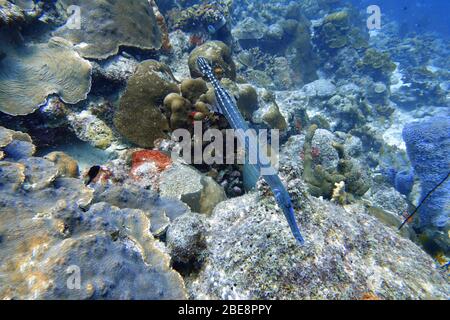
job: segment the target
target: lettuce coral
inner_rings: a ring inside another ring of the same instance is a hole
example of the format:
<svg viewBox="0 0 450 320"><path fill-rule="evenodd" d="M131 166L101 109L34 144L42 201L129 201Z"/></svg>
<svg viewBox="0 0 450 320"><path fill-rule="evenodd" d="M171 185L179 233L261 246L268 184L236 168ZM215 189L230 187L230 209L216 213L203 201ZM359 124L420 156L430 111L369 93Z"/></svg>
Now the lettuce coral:
<svg viewBox="0 0 450 320"><path fill-rule="evenodd" d="M95 59L105 59L116 54L121 46L133 47L148 50L159 50L162 45L162 34L160 30L153 10L148 1L149 0L130 0L126 1L120 0L98 0L94 1L74 0L58 0L57 5L62 9L61 11L65 13L69 7L75 5L81 7L81 21L79 29L74 28L67 24L63 26L53 34L67 39L76 45L77 49L83 57Z"/></svg>
<svg viewBox="0 0 450 320"><path fill-rule="evenodd" d="M56 94L66 103L75 104L85 99L91 88L91 73L92 67L90 63L79 56L68 42L61 38L53 38L46 44L41 44L25 46L7 46L4 60L0 60L0 111L12 115L26 115L32 113L38 108L45 103L49 95ZM3 37L0 41L6 41Z"/></svg>

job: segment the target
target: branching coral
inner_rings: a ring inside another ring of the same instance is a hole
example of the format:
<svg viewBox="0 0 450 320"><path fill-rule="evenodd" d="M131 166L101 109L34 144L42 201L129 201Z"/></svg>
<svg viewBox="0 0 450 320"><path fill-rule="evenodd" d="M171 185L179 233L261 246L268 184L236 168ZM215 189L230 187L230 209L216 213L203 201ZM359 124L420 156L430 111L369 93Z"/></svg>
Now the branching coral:
<svg viewBox="0 0 450 320"><path fill-rule="evenodd" d="M306 182L312 195L318 197L323 197L331 199L336 186L343 182L345 183L346 190L345 201L350 200L352 195L359 197L365 194L370 188L370 182L367 175L364 171L356 162L351 159L346 158L341 145L334 143L329 147L335 148L339 156L337 164L333 165L325 163L318 157L314 157L313 140L318 129L317 125L312 125L308 130L305 140L303 153L304 163L304 171L303 175ZM320 146L317 148L325 148L325 146Z"/></svg>
<svg viewBox="0 0 450 320"><path fill-rule="evenodd" d="M336 50L350 45L356 49L367 48L368 43L359 29L353 26L352 21L351 13L345 10L335 12L326 16L321 24L317 28L317 41L328 50Z"/></svg>
<svg viewBox="0 0 450 320"><path fill-rule="evenodd" d="M383 80L384 79L389 78L390 74L397 68L396 64L392 61L390 55L386 52L381 52L371 48L367 49L362 60L358 62L358 67L365 69L373 73L375 79L379 79Z"/></svg>

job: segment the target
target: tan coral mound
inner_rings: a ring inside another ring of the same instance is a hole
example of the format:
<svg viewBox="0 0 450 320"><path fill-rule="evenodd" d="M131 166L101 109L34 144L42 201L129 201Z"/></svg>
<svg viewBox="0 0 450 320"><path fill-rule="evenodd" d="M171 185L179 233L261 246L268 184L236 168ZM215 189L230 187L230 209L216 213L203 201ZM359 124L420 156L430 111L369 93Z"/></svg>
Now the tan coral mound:
<svg viewBox="0 0 450 320"><path fill-rule="evenodd" d="M105 59L118 53L120 46L134 47L146 50L160 49L162 45L162 35L152 8L147 0L130 0L126 1L120 0L97 0L93 1L77 0L58 0L58 5L66 12L69 7L75 5L81 7L81 22L80 29L73 28L69 23L57 30L54 34L70 41L77 46L78 50L83 57L95 59Z"/></svg>
<svg viewBox="0 0 450 320"><path fill-rule="evenodd" d="M68 155L63 152L52 152L47 154L44 158L56 164L60 175L65 177L72 178L79 178L79 167L77 161Z"/></svg>
<svg viewBox="0 0 450 320"><path fill-rule="evenodd" d="M32 113L38 108L45 103L49 95L56 94L66 103L74 104L86 99L91 87L91 64L79 56L63 38L52 38L48 44L42 44L23 47L9 47L4 59L0 60L0 111L12 115L26 115Z"/></svg>
<svg viewBox="0 0 450 320"><path fill-rule="evenodd" d="M231 79L232 81L236 81L236 66L232 58L232 53L230 48L224 43L220 41L209 41L193 50L189 57L188 63L192 79L193 78L203 77L202 72L198 69L197 62L198 57L203 57L207 59L211 64L214 72L218 79L227 78Z"/></svg>
<svg viewBox="0 0 450 320"><path fill-rule="evenodd" d="M169 122L161 110L163 106L164 98L171 93L178 93L179 89L175 79L167 66L154 60L149 60L141 63L136 72L128 81L126 92L122 97L120 101L120 105L114 117L114 123L119 132L132 143L144 148L153 148L155 140L168 137L169 126Z"/></svg>

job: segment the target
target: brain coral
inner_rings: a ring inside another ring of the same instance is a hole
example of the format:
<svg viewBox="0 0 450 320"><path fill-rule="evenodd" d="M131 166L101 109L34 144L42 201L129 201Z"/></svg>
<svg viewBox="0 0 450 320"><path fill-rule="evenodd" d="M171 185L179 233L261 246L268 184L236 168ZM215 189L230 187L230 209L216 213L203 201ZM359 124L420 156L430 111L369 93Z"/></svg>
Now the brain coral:
<svg viewBox="0 0 450 320"><path fill-rule="evenodd" d="M450 170L450 117L434 117L422 122L417 122L409 124L404 128L403 135L407 148L408 155L416 174L420 178L422 192L421 197L422 199L440 182L446 177ZM444 227L448 225L450 201L450 182L448 179L444 184L433 193L423 205L419 212L420 216L420 222L422 226Z"/></svg>
<svg viewBox="0 0 450 320"><path fill-rule="evenodd" d="M71 26L66 24L56 31L55 35L63 37L75 44L78 50L83 57L95 59L105 59L118 53L120 46L134 47L146 50L160 49L162 45L161 32L159 28L152 8L147 0L130 0L126 1L120 0L98 0L94 1L76 0L58 0L57 4L66 12L69 7L73 5L78 5L81 9L81 29L75 29Z"/></svg>
<svg viewBox="0 0 450 320"><path fill-rule="evenodd" d="M234 81L236 80L236 66L232 58L232 53L229 47L224 43L220 41L209 41L193 50L189 57L188 63L190 71L192 78L204 77L203 75L199 70L197 65L197 61L198 57L204 57L209 60L217 77L220 79L224 78L228 78Z"/></svg>
<svg viewBox="0 0 450 320"><path fill-rule="evenodd" d="M74 104L86 98L91 86L91 64L79 56L63 38L52 38L47 44L13 47L7 44L5 58L0 61L0 111L12 115L24 115L32 113L40 106L45 103L49 95L58 94L63 101L70 104Z"/></svg>
<svg viewBox="0 0 450 320"><path fill-rule="evenodd" d="M179 91L176 81L169 68L165 65L154 60L149 60L141 63L138 68L135 74L129 79L126 91L120 101L120 105L115 115L114 122L116 127L121 134L131 142L144 148L152 148L156 139L163 138L167 138L167 133L169 130L169 124L167 119L160 109L166 96L171 93L178 93Z"/></svg>

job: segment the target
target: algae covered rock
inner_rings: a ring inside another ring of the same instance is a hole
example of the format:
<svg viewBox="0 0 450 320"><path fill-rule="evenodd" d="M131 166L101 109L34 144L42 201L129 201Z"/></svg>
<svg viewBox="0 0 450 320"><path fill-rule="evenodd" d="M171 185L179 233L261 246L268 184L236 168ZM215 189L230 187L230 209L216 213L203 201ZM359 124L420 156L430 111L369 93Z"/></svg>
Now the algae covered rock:
<svg viewBox="0 0 450 320"><path fill-rule="evenodd" d="M25 159L34 155L36 151L35 145L31 142L31 138L27 134L15 132L13 135L13 140L7 145L2 148L5 154L6 159L16 161L20 160Z"/></svg>
<svg viewBox="0 0 450 320"><path fill-rule="evenodd" d="M203 74L198 70L197 61L198 57L203 57L207 59L211 64L214 72L219 80L225 77L230 79L234 81L236 80L236 66L232 58L232 53L229 47L224 43L220 41L209 41L193 50L190 55L188 63L192 79L193 78L203 77Z"/></svg>
<svg viewBox="0 0 450 320"><path fill-rule="evenodd" d="M169 130L169 122L161 110L163 105L164 98L171 93L178 93L179 91L176 81L168 67L162 63L152 60L141 62L136 72L128 81L127 88L124 94L120 100L120 105L114 116L114 123L118 131L127 139L131 142L141 147L150 148L154 146L154 140L162 138L167 138Z"/></svg>
<svg viewBox="0 0 450 320"><path fill-rule="evenodd" d="M90 143L94 147L104 150L110 147L114 139L114 136L112 131L107 124L89 111L83 111L80 113L70 113L67 117L69 124L70 128L80 140Z"/></svg>
<svg viewBox="0 0 450 320"><path fill-rule="evenodd" d="M33 156L36 152L36 148L32 142L31 137L27 134L22 132L10 130L6 128L0 126L0 160L4 159L8 161L14 161L12 162L23 160Z"/></svg>
<svg viewBox="0 0 450 320"><path fill-rule="evenodd" d="M297 214L306 242L305 246L297 246L283 215L276 210L270 197L260 197L256 194L250 194L220 203L206 222L208 255L198 276L186 282L191 298L196 299L330 299L362 299L368 292L382 299L448 299L449 286L444 272L437 267L431 258L414 243L404 238L365 212L364 208L359 207L346 210L329 202L307 197L303 182L293 180L291 192L301 196L301 203L294 201Z"/></svg>
<svg viewBox="0 0 450 320"><path fill-rule="evenodd" d="M206 229L200 215L195 213L190 213L179 217L172 223L167 232L167 246L174 263L188 264L189 263L193 264L201 262L203 258L203 254L206 248L206 241L205 237Z"/></svg>
<svg viewBox="0 0 450 320"><path fill-rule="evenodd" d="M23 11L22 8L11 2L6 0L0 0L0 28L4 27L5 26L13 26L21 24L25 21L25 16Z"/></svg>
<svg viewBox="0 0 450 320"><path fill-rule="evenodd" d="M121 0L95 1L71 0L58 0L57 5L64 14L70 6L78 6L81 11L81 19L79 28L75 28L68 23L55 32L54 34L64 38L72 42L83 57L95 59L105 59L113 55L117 54L121 46L133 47L146 50L159 50L162 45L162 35L158 25L152 8L147 0L131 0L125 2Z"/></svg>
<svg viewBox="0 0 450 320"><path fill-rule="evenodd" d="M381 221L395 230L397 230L404 220L403 214L408 211L408 203L405 197L392 187L379 183L375 183L370 189L364 197L364 200L368 201L368 209L370 213ZM400 232L404 236L412 239L414 232L409 225L405 225Z"/></svg>
<svg viewBox="0 0 450 320"><path fill-rule="evenodd" d="M276 103L272 103L268 110L263 116L263 120L273 129L283 130L287 129L287 123L284 117L281 113L277 104Z"/></svg>
<svg viewBox="0 0 450 320"><path fill-rule="evenodd" d="M196 170L188 166L180 164L176 164L171 168L170 168L161 174L161 181L160 188L161 194L165 197L179 199L188 205L192 211L201 213L210 214L216 205L218 203L226 199L225 193L222 187L217 184L212 178L203 175Z"/></svg>
<svg viewBox="0 0 450 320"><path fill-rule="evenodd" d="M5 58L0 60L0 111L12 115L24 115L32 113L46 102L48 95L57 94L65 103L74 104L86 99L91 87L91 64L79 56L73 49L70 43L60 38L53 38L46 44L42 44L22 46L17 46L10 44L5 49Z"/></svg>
<svg viewBox="0 0 450 320"><path fill-rule="evenodd" d="M259 107L258 102L258 95L254 87L250 85L246 84L239 84L238 87L238 92L237 105L244 118L251 119L253 114Z"/></svg>
<svg viewBox="0 0 450 320"><path fill-rule="evenodd" d="M266 25L259 22L251 17L247 17L236 26L232 31L233 37L239 40L259 40L263 38L268 31L268 27Z"/></svg>
<svg viewBox="0 0 450 320"><path fill-rule="evenodd" d="M331 132L327 130L321 129L317 129L311 142L311 147L315 148L316 152L315 156L317 157L317 161L322 164L325 169L334 169L337 167L339 160L339 154L337 150L333 146L336 140L335 136Z"/></svg>

